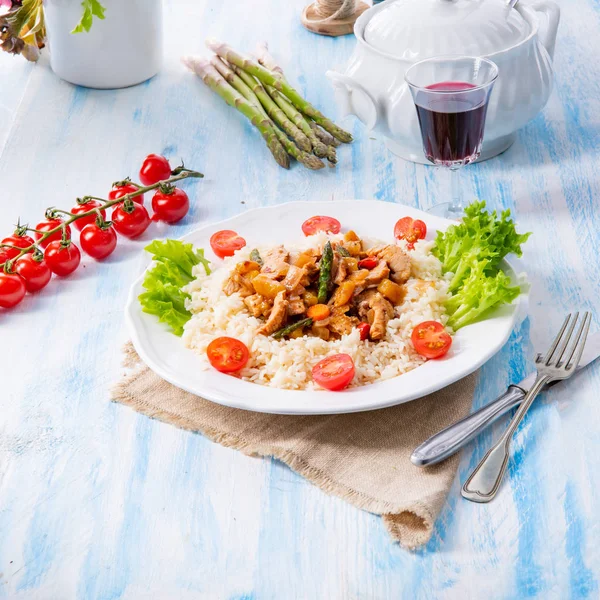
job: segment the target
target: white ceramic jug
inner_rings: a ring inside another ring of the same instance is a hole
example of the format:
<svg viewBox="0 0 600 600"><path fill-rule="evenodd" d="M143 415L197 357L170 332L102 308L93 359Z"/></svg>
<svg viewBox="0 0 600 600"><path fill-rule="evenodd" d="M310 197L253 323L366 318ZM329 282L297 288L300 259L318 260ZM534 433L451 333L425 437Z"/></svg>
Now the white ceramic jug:
<svg viewBox="0 0 600 600"><path fill-rule="evenodd" d="M158 73L162 60L162 0L100 0L105 9L105 20L94 18L90 32L70 33L82 17L82 6L80 0L44 0L44 10L47 28L51 67L58 76L69 82L86 87L107 89L127 87L143 82Z"/></svg>

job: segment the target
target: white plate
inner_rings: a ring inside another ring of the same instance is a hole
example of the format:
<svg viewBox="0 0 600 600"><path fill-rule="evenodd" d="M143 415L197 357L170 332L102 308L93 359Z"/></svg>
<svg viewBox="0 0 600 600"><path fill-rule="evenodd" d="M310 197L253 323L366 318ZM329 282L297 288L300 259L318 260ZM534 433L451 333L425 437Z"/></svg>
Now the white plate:
<svg viewBox="0 0 600 600"><path fill-rule="evenodd" d="M522 296L513 305L501 308L487 320L462 328L455 336L451 350L443 359L431 361L399 377L340 392L280 390L240 380L213 370L199 370L197 356L185 347L180 338L172 334L154 316L143 313L136 298L142 291L143 274L132 286L126 306L126 318L134 345L142 360L161 377L178 387L202 397L227 406L261 412L288 414L326 414L356 412L383 408L412 400L440 389L471 373L492 357L505 343L513 330ZM205 249L207 256L216 263L220 262L210 251L209 237L220 229L233 229L246 239L248 246L294 240L302 236L301 225L307 218L319 214L337 217L346 229L352 228L363 236L391 240L394 223L400 218L407 215L426 221L428 229L427 239L433 239L437 230L445 230L452 222L403 205L374 201L351 200L320 202L295 202L252 210L227 220L203 227L183 237L185 241ZM515 272L506 262L502 268L516 281Z"/></svg>

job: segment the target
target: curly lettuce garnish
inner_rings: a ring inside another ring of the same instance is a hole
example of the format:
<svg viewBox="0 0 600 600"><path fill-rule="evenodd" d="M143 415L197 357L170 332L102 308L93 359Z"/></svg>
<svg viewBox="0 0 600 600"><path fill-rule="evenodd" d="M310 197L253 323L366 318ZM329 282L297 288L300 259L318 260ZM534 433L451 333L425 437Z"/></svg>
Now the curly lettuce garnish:
<svg viewBox="0 0 600 600"><path fill-rule="evenodd" d="M202 264L207 275L210 273L209 261L205 258L203 249L194 250L192 243L184 243L180 241L168 239L164 241L153 241L144 249L153 255L155 263L152 269L148 270L143 281L143 286L147 291L141 294L138 298L144 312L158 316L160 321L168 325L175 335L181 336L183 332L183 327L191 317L191 313L185 308L185 302L190 296L180 289L194 279L192 272L194 266Z"/></svg>
<svg viewBox="0 0 600 600"><path fill-rule="evenodd" d="M520 294L520 286L511 286L510 278L500 270L500 264L503 258L509 254L522 255L521 245L527 241L531 233L520 234L516 231L514 223L510 218L510 210L503 211L498 218L496 211L491 212L485 211L486 203L482 201L473 203L465 209L465 215L461 223L451 226L444 232L438 232L432 252L442 263L443 273L453 273L449 288L452 296L445 305L449 316L448 325L457 330L481 318L486 312L503 304L510 303Z"/></svg>

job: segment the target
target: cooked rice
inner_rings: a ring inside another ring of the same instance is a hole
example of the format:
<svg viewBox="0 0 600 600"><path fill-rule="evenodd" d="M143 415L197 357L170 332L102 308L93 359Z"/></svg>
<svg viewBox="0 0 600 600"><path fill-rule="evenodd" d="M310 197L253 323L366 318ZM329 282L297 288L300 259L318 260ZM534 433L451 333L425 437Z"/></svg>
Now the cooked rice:
<svg viewBox="0 0 600 600"><path fill-rule="evenodd" d="M193 316L185 326L184 344L199 355L199 368L208 369L210 365L206 356L206 348L215 337L228 336L242 340L250 350L251 358L247 365L239 374L242 379L259 384L283 389L302 390L319 388L313 383L311 372L314 365L325 357L337 353L347 353L354 359L356 374L351 386L361 386L401 375L423 364L426 360L415 352L410 341L411 334L415 326L424 321L435 320L445 324L447 319L443 306L448 296L448 281L441 275L441 262L430 252L433 242L421 240L409 254L411 258L411 278L406 284L407 291L402 305L395 307L396 317L388 321L386 338L378 342L361 341L358 329L338 340L325 341L317 337L305 336L300 338L275 340L271 337L254 334L263 321L252 316L238 293L227 296L223 291L223 285L237 262L248 259L251 248L244 248L224 261L224 265L207 277L201 264L195 268L196 279L185 288L192 295L187 305ZM297 251L323 245L327 239L340 240L342 236L319 234L302 240L295 245L285 244L287 250ZM378 241L363 239L367 246L373 245ZM264 253L269 247L259 247L259 252Z"/></svg>

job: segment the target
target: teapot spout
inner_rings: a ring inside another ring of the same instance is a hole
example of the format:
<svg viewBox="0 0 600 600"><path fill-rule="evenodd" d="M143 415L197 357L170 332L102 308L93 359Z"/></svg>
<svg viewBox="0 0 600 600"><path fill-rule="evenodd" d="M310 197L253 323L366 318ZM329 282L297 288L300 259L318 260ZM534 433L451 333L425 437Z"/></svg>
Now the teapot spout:
<svg viewBox="0 0 600 600"><path fill-rule="evenodd" d="M379 113L377 104L372 96L364 87L351 77L334 71L327 71L326 75L332 82L335 92L336 100L343 116L352 115L356 116L364 124L368 131L372 130L376 127L379 120Z"/></svg>
<svg viewBox="0 0 600 600"><path fill-rule="evenodd" d="M560 7L551 0L539 0L528 5L537 13L540 23L538 32L539 38L551 58L553 58L558 27L560 19Z"/></svg>

